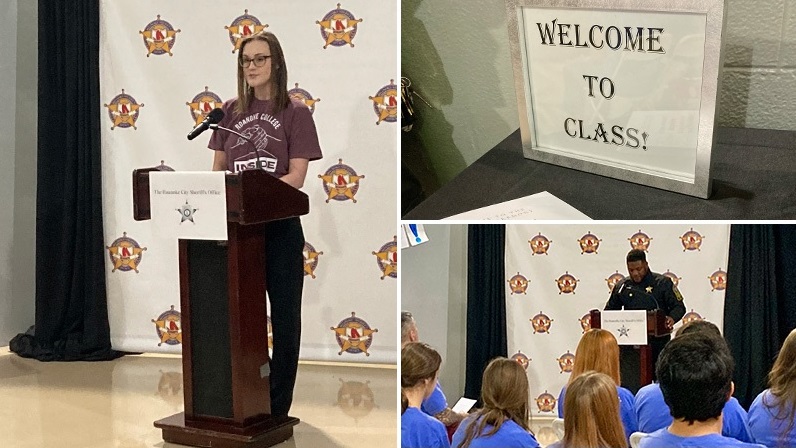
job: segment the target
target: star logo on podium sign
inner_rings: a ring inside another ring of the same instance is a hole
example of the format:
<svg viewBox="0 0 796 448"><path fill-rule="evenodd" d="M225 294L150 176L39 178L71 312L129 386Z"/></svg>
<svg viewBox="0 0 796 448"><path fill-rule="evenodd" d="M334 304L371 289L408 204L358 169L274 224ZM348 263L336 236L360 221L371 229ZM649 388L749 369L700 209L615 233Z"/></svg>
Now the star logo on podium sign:
<svg viewBox="0 0 796 448"><path fill-rule="evenodd" d="M625 337L629 337L628 332L629 334L630 329L625 327L624 324L622 327L618 329L619 335L620 337L625 336Z"/></svg>
<svg viewBox="0 0 796 448"><path fill-rule="evenodd" d="M194 213L198 210L191 207L186 199L186 203L179 208L175 210L181 214L181 219L180 224L185 221L188 220L195 224L194 219Z"/></svg>

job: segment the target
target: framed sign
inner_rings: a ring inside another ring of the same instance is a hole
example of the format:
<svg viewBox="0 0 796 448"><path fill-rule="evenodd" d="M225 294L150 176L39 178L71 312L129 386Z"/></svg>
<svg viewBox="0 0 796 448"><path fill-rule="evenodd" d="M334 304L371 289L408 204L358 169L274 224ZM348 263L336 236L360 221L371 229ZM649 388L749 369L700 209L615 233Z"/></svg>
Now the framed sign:
<svg viewBox="0 0 796 448"><path fill-rule="evenodd" d="M518 103L523 150L526 158L699 197L706 198L711 194L711 153L715 139L715 119L722 61L722 36L725 13L724 0L506 0L510 46Z"/></svg>

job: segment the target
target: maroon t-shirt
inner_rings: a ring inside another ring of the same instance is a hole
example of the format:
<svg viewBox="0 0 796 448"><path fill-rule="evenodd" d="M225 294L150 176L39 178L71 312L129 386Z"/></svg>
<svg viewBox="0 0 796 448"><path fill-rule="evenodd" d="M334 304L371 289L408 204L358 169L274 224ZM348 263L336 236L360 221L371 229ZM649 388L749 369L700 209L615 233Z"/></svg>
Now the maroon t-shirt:
<svg viewBox="0 0 796 448"><path fill-rule="evenodd" d="M227 170L235 173L248 169L255 169L257 158L255 148L266 171L277 177L281 177L288 173L289 159L300 158L315 160L323 158L319 143L316 129L310 109L302 102L294 100L282 111L272 116L272 101L253 99L247 112L241 115L235 113L236 98L225 102L222 107L225 117L218 124L223 127L237 131L248 138L250 142L232 133L221 130L215 130L208 144L209 149L226 151Z"/></svg>

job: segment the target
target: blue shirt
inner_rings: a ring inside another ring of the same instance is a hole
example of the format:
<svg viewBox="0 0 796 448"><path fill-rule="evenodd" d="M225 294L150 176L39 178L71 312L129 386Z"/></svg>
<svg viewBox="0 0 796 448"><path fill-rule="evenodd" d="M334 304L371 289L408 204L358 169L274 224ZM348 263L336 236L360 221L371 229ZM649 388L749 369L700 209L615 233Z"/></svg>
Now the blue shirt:
<svg viewBox="0 0 796 448"><path fill-rule="evenodd" d="M522 447L535 448L541 447L532 434L525 430L512 420L508 420L503 423L495 434L488 436L478 436L471 441L469 448L520 448ZM458 447L464 440L466 431L468 426L478 421L472 417L468 417L458 427L452 438L451 447ZM482 433L487 433L494 427L491 425L486 425Z"/></svg>
<svg viewBox="0 0 796 448"><path fill-rule="evenodd" d="M681 437L670 433L667 428L663 428L652 433L641 439L639 446L642 448L667 448L690 447L736 447L765 448L761 445L754 444L739 441L735 439L723 436L719 434L712 434L694 437Z"/></svg>
<svg viewBox="0 0 796 448"><path fill-rule="evenodd" d="M638 423L635 408L635 400L633 394L627 389L620 386L617 386L618 395L620 407L620 415L626 437L629 438L632 433L638 431ZM558 414L559 418L564 418L564 400L566 392L566 386L564 386L561 391L558 398Z"/></svg>
<svg viewBox="0 0 796 448"><path fill-rule="evenodd" d="M779 437L787 426L788 421L774 418L779 409L776 406L777 400L767 389L760 393L756 398L750 408L748 413L750 432L756 443L760 443L770 447L783 446L796 446L796 425L786 436L780 444ZM765 404L763 401L765 396Z"/></svg>
<svg viewBox="0 0 796 448"><path fill-rule="evenodd" d="M430 416L424 413L419 409L412 407L408 407L401 417L401 448L449 448L450 446L445 427L441 422Z"/></svg>
<svg viewBox="0 0 796 448"><path fill-rule="evenodd" d="M431 395L422 402L421 406L421 410L427 414L433 416L435 416L447 408L447 401L438 381Z"/></svg>
<svg viewBox="0 0 796 448"><path fill-rule="evenodd" d="M664 400L659 383L653 383L643 387L635 395L635 407L638 423L638 431L650 433L669 426L673 421L670 411ZM750 433L746 412L735 397L731 397L724 406L723 413L722 435L746 442L754 442Z"/></svg>

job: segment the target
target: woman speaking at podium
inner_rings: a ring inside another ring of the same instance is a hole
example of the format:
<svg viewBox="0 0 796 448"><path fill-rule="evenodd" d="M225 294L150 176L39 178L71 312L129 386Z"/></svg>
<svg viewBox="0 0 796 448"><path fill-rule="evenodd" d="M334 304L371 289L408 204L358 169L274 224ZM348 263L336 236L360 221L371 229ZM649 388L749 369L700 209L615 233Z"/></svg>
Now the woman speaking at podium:
<svg viewBox="0 0 796 448"><path fill-rule="evenodd" d="M275 35L269 32L260 32L242 39L237 59L237 98L226 101L222 107L225 116L217 125L234 130L247 138L227 132L214 132L207 147L215 151L213 170L236 172L259 167L297 189L303 186L309 161L320 159L322 155L314 122L309 108L303 102L290 100L287 89L287 68L282 48ZM265 255L268 262L266 285L271 307L270 311L273 333L273 357L271 363L271 409L274 416L287 415L292 403L300 346L301 304L303 285L303 256L304 238L300 219L296 217L267 223L265 227Z"/></svg>

